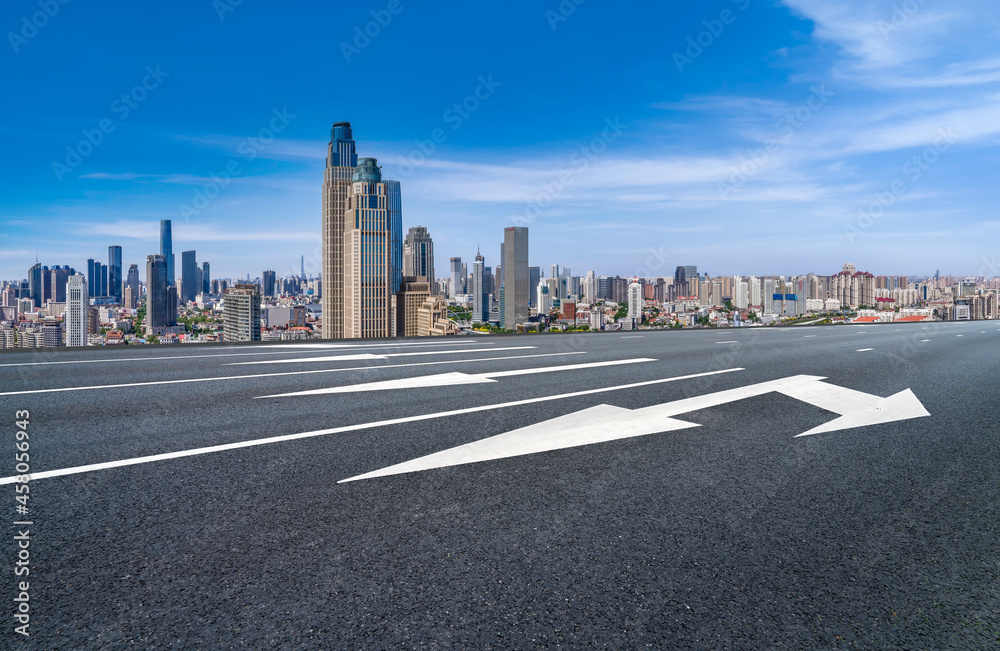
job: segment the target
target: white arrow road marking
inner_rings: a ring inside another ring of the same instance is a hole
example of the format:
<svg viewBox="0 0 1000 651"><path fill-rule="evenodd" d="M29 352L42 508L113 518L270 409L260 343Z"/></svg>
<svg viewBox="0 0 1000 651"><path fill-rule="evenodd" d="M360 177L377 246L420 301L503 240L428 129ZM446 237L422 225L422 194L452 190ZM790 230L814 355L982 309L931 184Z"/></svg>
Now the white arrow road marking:
<svg viewBox="0 0 1000 651"><path fill-rule="evenodd" d="M538 348L533 346L514 346L510 347L471 348L452 350L439 350L412 352L377 354L366 353L345 355L283 359L273 359L248 362L241 362L226 364L227 366L244 365L293 363L312 362L375 360L387 359L396 357L457 354L534 349Z"/></svg>
<svg viewBox="0 0 1000 651"><path fill-rule="evenodd" d="M500 459L694 427L698 424L675 419L674 416L772 392L778 392L841 415L836 419L798 436L827 432L930 415L909 389L887 399L821 382L823 377L800 375L633 410L606 405L601 405L429 455L343 480L339 483Z"/></svg>
<svg viewBox="0 0 1000 651"><path fill-rule="evenodd" d="M453 416L590 395L614 391L650 386L678 381L731 373L745 369L739 368L721 370L633 383L629 384L519 400L505 403L490 404L448 411L392 419L333 428L271 437L153 455L74 467L30 473L31 481L95 471L130 466L224 451L374 428L442 418ZM0 485L15 483L20 476L0 477Z"/></svg>
<svg viewBox="0 0 1000 651"><path fill-rule="evenodd" d="M290 393L262 396L258 398L271 398L376 391L461 385L496 382L495 378L562 371L585 369L657 361L650 358L637 358L635 359L617 360L537 368L531 368L475 374L456 372L334 387Z"/></svg>
<svg viewBox="0 0 1000 651"><path fill-rule="evenodd" d="M452 364L474 363L501 360L518 360L547 357L586 354L582 351L525 355L516 355L496 357L411 363L371 366L360 366L331 369L324 369L268 373L247 375L211 377L129 383L106 385L91 385L85 386L0 392L0 396L92 390L187 383L209 382L302 375L345 372L362 370L367 371L391 368L400 368Z"/></svg>

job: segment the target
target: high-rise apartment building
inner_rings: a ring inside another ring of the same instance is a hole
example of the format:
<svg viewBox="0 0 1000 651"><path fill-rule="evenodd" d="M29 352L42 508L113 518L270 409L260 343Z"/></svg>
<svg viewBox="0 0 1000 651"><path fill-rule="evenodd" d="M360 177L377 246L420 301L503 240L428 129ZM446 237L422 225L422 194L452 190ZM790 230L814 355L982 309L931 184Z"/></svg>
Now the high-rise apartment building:
<svg viewBox="0 0 1000 651"><path fill-rule="evenodd" d="M108 296L112 297L115 303L121 305L123 302L124 280L123 275L122 246L113 245L108 248L108 276L109 280L108 287Z"/></svg>
<svg viewBox="0 0 1000 651"><path fill-rule="evenodd" d="M322 190L322 279L325 287L322 296L323 338L344 338L345 269L344 242L347 202L358 160L350 122L337 122L332 126Z"/></svg>
<svg viewBox="0 0 1000 651"><path fill-rule="evenodd" d="M89 298L87 292L87 279L82 275L77 274L69 277L66 290L66 314L65 318L66 342L68 346L86 346L88 342L88 316Z"/></svg>
<svg viewBox="0 0 1000 651"><path fill-rule="evenodd" d="M170 219L165 219L160 221L160 255L164 256L166 267L165 274L167 285L171 286L175 286L175 280L174 255L172 249L172 224Z"/></svg>
<svg viewBox="0 0 1000 651"><path fill-rule="evenodd" d="M528 227L507 227L504 232L504 258L502 262L504 307L502 316L504 328L514 330L517 325L527 321L529 314L529 278L528 259L529 254Z"/></svg>
<svg viewBox="0 0 1000 651"><path fill-rule="evenodd" d="M643 300L643 286L635 276L630 283L628 288L627 317L641 320L642 316Z"/></svg>
<svg viewBox="0 0 1000 651"><path fill-rule="evenodd" d="M223 341L228 342L261 341L261 298L258 285L252 284L238 284L231 288L227 289L223 297Z"/></svg>

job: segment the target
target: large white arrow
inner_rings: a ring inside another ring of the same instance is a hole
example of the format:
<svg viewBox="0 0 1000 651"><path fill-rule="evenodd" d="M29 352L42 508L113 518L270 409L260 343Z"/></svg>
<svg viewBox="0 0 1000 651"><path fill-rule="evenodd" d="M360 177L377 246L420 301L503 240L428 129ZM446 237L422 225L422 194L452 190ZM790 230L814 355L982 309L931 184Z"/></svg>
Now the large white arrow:
<svg viewBox="0 0 1000 651"><path fill-rule="evenodd" d="M499 459L695 427L700 425L673 418L678 415L772 392L778 392L840 415L840 417L799 435L803 436L895 421L930 416L910 389L885 398L825 383L817 376L799 375L791 377L632 410L603 404L570 414L343 480L338 483Z"/></svg>
<svg viewBox="0 0 1000 651"><path fill-rule="evenodd" d="M381 391L490 383L495 382L497 378L587 369L657 361L651 358L636 358L630 359L536 368L530 368L474 374L455 372L341 386L258 397L259 399L300 396L307 396L342 393Z"/></svg>

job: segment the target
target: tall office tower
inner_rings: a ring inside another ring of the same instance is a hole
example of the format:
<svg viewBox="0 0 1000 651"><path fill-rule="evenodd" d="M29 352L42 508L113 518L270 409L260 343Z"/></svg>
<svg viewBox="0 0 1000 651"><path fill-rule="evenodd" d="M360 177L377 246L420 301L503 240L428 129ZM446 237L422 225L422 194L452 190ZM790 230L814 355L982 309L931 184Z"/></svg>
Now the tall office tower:
<svg viewBox="0 0 1000 651"><path fill-rule="evenodd" d="M386 185L387 225L389 235L390 251L389 255L391 290L393 294L399 291L402 281L402 257L403 241L402 226L401 187L399 181L386 179L382 181Z"/></svg>
<svg viewBox="0 0 1000 651"><path fill-rule="evenodd" d="M252 284L238 284L233 288L227 289L224 295L223 318L223 338L224 342L249 341L261 341L261 298L258 285Z"/></svg>
<svg viewBox="0 0 1000 651"><path fill-rule="evenodd" d="M182 275L180 297L183 304L195 300L198 290L198 273L199 269L196 260L196 252L192 250L182 252Z"/></svg>
<svg viewBox="0 0 1000 651"><path fill-rule="evenodd" d="M322 261L321 270L324 289L321 302L323 330L322 336L327 339L344 337L345 270L344 243L347 201L358 160L350 122L337 122L332 127L322 189Z"/></svg>
<svg viewBox="0 0 1000 651"><path fill-rule="evenodd" d="M489 320L490 313L492 312L494 298L496 293L492 268L488 266L484 266L483 273L483 289L485 305L484 318L484 322Z"/></svg>
<svg viewBox="0 0 1000 651"><path fill-rule="evenodd" d="M346 202L345 227L343 241L344 273L343 338L365 338L393 336L395 331L395 294L399 286L395 281L396 271L393 267L396 257L393 248L395 223L401 223L399 212L399 183L383 180L375 158L361 158L355 171Z"/></svg>
<svg viewBox="0 0 1000 651"><path fill-rule="evenodd" d="M515 330L517 325L527 321L529 314L529 281L528 260L529 254L528 227L506 227L504 234L503 284L504 288L504 327L511 330Z"/></svg>
<svg viewBox="0 0 1000 651"><path fill-rule="evenodd" d="M304 269L304 255L300 255L300 278L303 282L307 280Z"/></svg>
<svg viewBox="0 0 1000 651"><path fill-rule="evenodd" d="M99 263L98 263L92 258L87 260L87 269L88 295L92 297L100 295Z"/></svg>
<svg viewBox="0 0 1000 651"><path fill-rule="evenodd" d="M402 275L409 277L426 277L431 284L435 281L433 243L426 228L421 226L410 227L403 244L402 261Z"/></svg>
<svg viewBox="0 0 1000 651"><path fill-rule="evenodd" d="M594 271L587 271L583 284L583 296L586 303L591 304L596 300L596 291L597 285Z"/></svg>
<svg viewBox="0 0 1000 651"><path fill-rule="evenodd" d="M275 296L276 272L272 270L265 270L262 275L262 294L266 297L271 297Z"/></svg>
<svg viewBox="0 0 1000 651"><path fill-rule="evenodd" d="M123 277L122 246L113 245L108 248L109 263L108 261L109 285L109 289L108 296L113 297L115 303L121 305L123 297Z"/></svg>
<svg viewBox="0 0 1000 651"><path fill-rule="evenodd" d="M473 305L471 318L474 323L483 322L488 320L490 310L489 303L489 295L485 288L484 275L484 258L477 249L477 255L474 260L473 266L472 283Z"/></svg>
<svg viewBox="0 0 1000 651"><path fill-rule="evenodd" d="M147 329L162 327L169 325L170 315L170 307L168 303L168 290L166 257L161 254L147 255L146 273L147 313L146 321Z"/></svg>
<svg viewBox="0 0 1000 651"><path fill-rule="evenodd" d="M465 293L465 278L462 272L462 262L460 257L452 257L450 260L450 273L449 277L450 283L450 298L455 298L457 295Z"/></svg>
<svg viewBox="0 0 1000 651"><path fill-rule="evenodd" d="M635 276L630 283L628 288L627 317L641 320L643 303L643 286Z"/></svg>
<svg viewBox="0 0 1000 651"><path fill-rule="evenodd" d="M170 219L165 219L160 221L160 255L164 256L166 267L166 277L167 285L171 286L175 286L175 279L174 256L172 249L172 224Z"/></svg>
<svg viewBox="0 0 1000 651"><path fill-rule="evenodd" d="M529 306L537 308L537 289L541 280L541 274L540 267L536 266L529 266Z"/></svg>
<svg viewBox="0 0 1000 651"><path fill-rule="evenodd" d="M51 292L50 297L55 302L60 303L64 303L66 299L66 288L70 276L75 274L75 271L69 267L65 265L61 267L57 266L50 270L51 278L50 282Z"/></svg>
<svg viewBox="0 0 1000 651"><path fill-rule="evenodd" d="M65 322L67 346L86 346L88 342L88 316L89 298L87 292L87 279L82 275L77 274L69 277L66 290L66 297L67 301Z"/></svg>
<svg viewBox="0 0 1000 651"><path fill-rule="evenodd" d="M42 303L43 284L42 275L42 265L37 262L28 271L29 298L31 298L35 307L40 307Z"/></svg>
<svg viewBox="0 0 1000 651"><path fill-rule="evenodd" d="M201 292L206 295L211 293L210 290L211 286L210 279L210 262L202 262L202 283Z"/></svg>
<svg viewBox="0 0 1000 651"><path fill-rule="evenodd" d="M137 264L131 264L126 277L125 284L126 288L131 288L131 299L130 304L125 305L130 309L135 309L140 293L140 289L139 272Z"/></svg>

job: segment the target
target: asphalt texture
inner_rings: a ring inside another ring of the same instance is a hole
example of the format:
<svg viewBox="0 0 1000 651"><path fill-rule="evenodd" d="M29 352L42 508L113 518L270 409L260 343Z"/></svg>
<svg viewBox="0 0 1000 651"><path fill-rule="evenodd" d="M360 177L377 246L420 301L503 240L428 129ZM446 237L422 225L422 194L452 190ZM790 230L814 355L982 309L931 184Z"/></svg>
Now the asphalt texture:
<svg viewBox="0 0 1000 651"><path fill-rule="evenodd" d="M14 633L15 564L15 486L0 485L7 534L0 542L3 649L663 648L667 649L1000 649L1000 322L469 337L432 341L348 342L369 348L322 350L260 346L173 346L0 353L0 478L14 475L15 411L28 409L32 473L719 370L742 371L40 479L30 481L30 639ZM776 392L682 415L700 427L505 459L345 483L341 480L601 404L634 409L800 374L826 376L825 382L885 397L910 388L932 416L798 438L794 437L837 416ZM507 377L483 384L263 399L266 395L451 372L480 373L649 357L653 362ZM433 354L372 360L230 366L237 362L357 353L420 352ZM276 373L297 374L161 384L144 383ZM18 394L14 391L138 384L110 388Z"/></svg>

